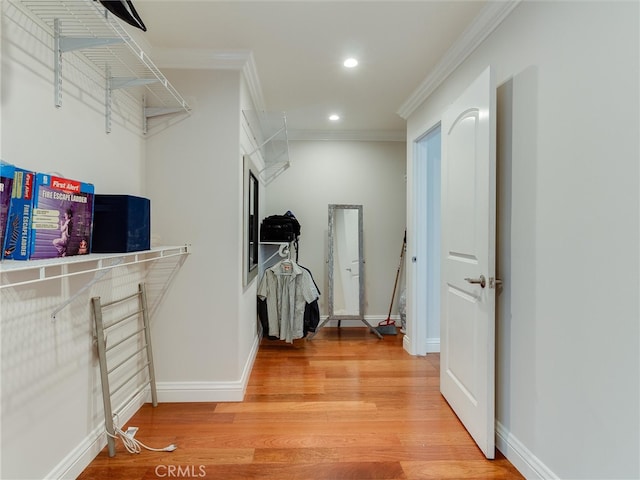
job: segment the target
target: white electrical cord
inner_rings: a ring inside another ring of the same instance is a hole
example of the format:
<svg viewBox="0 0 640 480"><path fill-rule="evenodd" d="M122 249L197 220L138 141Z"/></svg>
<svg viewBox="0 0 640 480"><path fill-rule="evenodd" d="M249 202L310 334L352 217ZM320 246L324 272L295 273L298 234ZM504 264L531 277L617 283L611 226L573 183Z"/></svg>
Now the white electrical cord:
<svg viewBox="0 0 640 480"><path fill-rule="evenodd" d="M128 452L137 454L141 452L142 448L144 448L150 451L163 452L161 451L170 452L176 450L177 448L176 444L171 444L163 448L152 448L137 440L134 437L135 432L138 432L136 427L131 434L129 434L121 430L118 425L118 418L117 414L113 414L114 420L113 425L115 434L110 434L107 430L106 434L114 439L120 438Z"/></svg>

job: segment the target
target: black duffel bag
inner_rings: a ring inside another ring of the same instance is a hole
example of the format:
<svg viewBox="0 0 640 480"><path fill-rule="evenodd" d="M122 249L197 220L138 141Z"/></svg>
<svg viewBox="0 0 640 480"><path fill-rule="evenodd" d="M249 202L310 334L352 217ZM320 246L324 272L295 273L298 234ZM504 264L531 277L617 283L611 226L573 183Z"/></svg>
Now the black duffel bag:
<svg viewBox="0 0 640 480"><path fill-rule="evenodd" d="M289 211L282 215L272 215L263 219L260 230L260 241L265 242L292 242L297 240L300 234L300 225L298 221L292 213Z"/></svg>

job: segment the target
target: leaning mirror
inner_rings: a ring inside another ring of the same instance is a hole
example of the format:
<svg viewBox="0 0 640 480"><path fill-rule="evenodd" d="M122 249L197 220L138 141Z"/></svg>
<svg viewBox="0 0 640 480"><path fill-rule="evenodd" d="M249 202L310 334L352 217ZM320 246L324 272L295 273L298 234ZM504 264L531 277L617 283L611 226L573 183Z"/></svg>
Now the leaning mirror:
<svg viewBox="0 0 640 480"><path fill-rule="evenodd" d="M363 218L363 206L357 205L331 204L329 208L328 263L328 306L329 314L327 320L361 320L375 334L380 338L382 337L364 318L364 279Z"/></svg>
<svg viewBox="0 0 640 480"><path fill-rule="evenodd" d="M359 319L363 316L364 284L364 270L362 232L362 205L329 205L329 268L328 272L329 286L328 298L329 304L329 316L342 319L352 318Z"/></svg>
<svg viewBox="0 0 640 480"><path fill-rule="evenodd" d="M328 315L317 328L307 339L312 339L322 326L332 320L337 320L340 327L340 320L360 320L379 338L383 336L364 318L364 285L365 281L364 272L363 227L363 205L330 204L328 213Z"/></svg>

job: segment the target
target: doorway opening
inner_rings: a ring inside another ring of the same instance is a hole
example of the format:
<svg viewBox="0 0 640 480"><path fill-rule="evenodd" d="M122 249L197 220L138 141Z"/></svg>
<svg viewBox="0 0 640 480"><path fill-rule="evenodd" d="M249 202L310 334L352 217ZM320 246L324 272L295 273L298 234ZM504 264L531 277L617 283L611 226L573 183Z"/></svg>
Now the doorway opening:
<svg viewBox="0 0 640 480"><path fill-rule="evenodd" d="M414 209L415 241L415 257L411 260L417 263L415 271L415 328L413 329L414 345L413 351L418 355L440 351L440 276L441 200L441 126L438 124L416 141L414 149L414 181L415 203Z"/></svg>

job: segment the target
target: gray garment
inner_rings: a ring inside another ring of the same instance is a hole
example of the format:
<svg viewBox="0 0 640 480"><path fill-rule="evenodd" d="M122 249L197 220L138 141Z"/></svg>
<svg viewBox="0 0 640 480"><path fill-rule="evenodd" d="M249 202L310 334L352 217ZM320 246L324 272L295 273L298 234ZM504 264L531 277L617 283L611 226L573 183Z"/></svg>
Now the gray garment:
<svg viewBox="0 0 640 480"><path fill-rule="evenodd" d="M293 260L283 260L266 270L259 286L257 295L262 299L266 299L269 325L268 335L275 336L291 344L295 339L304 337L304 313L306 304L318 299L319 293L309 272L301 268Z"/></svg>

